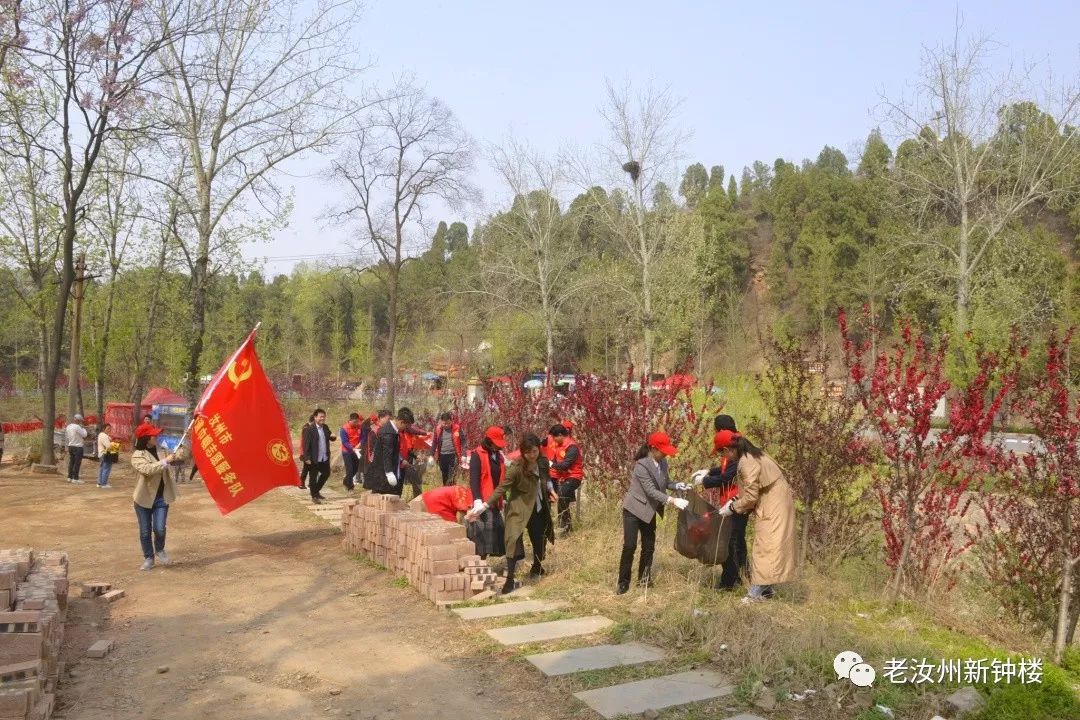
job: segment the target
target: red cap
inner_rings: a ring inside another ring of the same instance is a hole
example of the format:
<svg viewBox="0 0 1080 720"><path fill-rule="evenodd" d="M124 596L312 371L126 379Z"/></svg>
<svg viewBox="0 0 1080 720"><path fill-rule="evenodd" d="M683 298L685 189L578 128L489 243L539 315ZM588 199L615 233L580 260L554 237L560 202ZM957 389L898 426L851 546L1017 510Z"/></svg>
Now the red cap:
<svg viewBox="0 0 1080 720"><path fill-rule="evenodd" d="M502 449L506 447L505 435L503 429L498 426L490 426L485 432L485 438L489 439L498 449Z"/></svg>
<svg viewBox="0 0 1080 720"><path fill-rule="evenodd" d="M573 424L571 420L566 419L561 421L561 425L567 429L568 430L572 431L573 427Z"/></svg>
<svg viewBox="0 0 1080 720"><path fill-rule="evenodd" d="M725 448L729 447L740 437L739 433L724 429L717 432L714 437L713 450L714 454Z"/></svg>
<svg viewBox="0 0 1080 720"><path fill-rule="evenodd" d="M370 422L377 422L378 418L377 414L373 414L368 417Z"/></svg>
<svg viewBox="0 0 1080 720"><path fill-rule="evenodd" d="M136 438L149 437L155 437L161 434L162 429L151 424L147 423L143 423L136 427L135 434Z"/></svg>
<svg viewBox="0 0 1080 720"><path fill-rule="evenodd" d="M648 436L647 441L648 446L659 451L668 456L673 456L677 454L677 448L672 444L668 434L661 432L654 432Z"/></svg>

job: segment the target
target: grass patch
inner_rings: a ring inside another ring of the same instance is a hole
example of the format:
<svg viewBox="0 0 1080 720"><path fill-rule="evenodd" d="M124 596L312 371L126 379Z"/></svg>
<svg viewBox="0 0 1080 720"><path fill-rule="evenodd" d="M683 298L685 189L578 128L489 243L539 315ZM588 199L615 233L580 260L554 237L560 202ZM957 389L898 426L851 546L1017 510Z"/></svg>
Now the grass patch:
<svg viewBox="0 0 1080 720"><path fill-rule="evenodd" d="M636 587L621 597L614 593L621 539L619 505L594 501L583 505L583 521L571 536L558 541L546 566L551 573L538 584L535 597L569 600L576 616L596 612L616 621L607 633L611 642L644 641L666 648L683 668L693 663L707 664L728 676L736 687L734 700L748 706L755 683L760 682L776 693L818 689L812 701L780 703L770 716L863 720L877 716L855 700L853 686L839 686L841 709L825 699L823 689L837 681L831 663L838 652L853 649L878 670L878 682L869 697L903 717L929 717L938 711L939 698L964 682L896 686L881 677L886 659L924 659L937 664L941 659L1047 657L1049 653L1028 630L997 618L984 594L969 597L960 591L931 602L888 602L882 598L887 573L875 558L851 560L827 571L808 567L797 582L783 588L777 601L747 607L740 604L742 592L726 593L713 590L714 571L677 555L672 548L676 523L674 516L658 522L653 588L646 591ZM1070 653L1064 669L1047 666L1043 686L980 686L990 703L977 720L1012 720L1019 717L1059 719L1080 717L1076 690L1080 680L1080 652ZM631 669L586 674L581 683L658 674L659 663Z"/></svg>

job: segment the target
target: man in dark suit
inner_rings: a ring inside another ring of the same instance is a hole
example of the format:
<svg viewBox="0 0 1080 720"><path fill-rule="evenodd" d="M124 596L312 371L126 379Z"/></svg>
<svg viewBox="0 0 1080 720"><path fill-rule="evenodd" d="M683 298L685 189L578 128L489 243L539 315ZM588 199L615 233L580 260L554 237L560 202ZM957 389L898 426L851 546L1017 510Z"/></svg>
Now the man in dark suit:
<svg viewBox="0 0 1080 720"><path fill-rule="evenodd" d="M303 463L312 465L313 471L309 479L309 488L313 502L318 503L325 499L321 494L321 490L330 475L330 443L336 440L325 423L326 415L324 409L318 408L313 413L313 422L303 428L302 457Z"/></svg>
<svg viewBox="0 0 1080 720"><path fill-rule="evenodd" d="M402 487L403 465L406 464L401 455L401 443L400 432L408 430L415 421L412 411L404 406L397 413L396 417L390 418L380 426L375 439L373 456L365 474L364 488L378 494L391 494L402 496Z"/></svg>

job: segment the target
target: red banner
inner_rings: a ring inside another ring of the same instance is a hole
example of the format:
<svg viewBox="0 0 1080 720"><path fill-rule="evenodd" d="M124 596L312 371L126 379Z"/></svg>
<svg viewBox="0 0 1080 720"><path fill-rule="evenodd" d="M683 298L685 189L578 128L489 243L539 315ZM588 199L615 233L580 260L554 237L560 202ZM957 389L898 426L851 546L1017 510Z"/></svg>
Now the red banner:
<svg viewBox="0 0 1080 720"><path fill-rule="evenodd" d="M207 387L195 410L196 417L191 430L194 461L223 516L276 487L300 484L293 456L291 438L282 409L256 355L253 330L241 346L217 373Z"/></svg>
<svg viewBox="0 0 1080 720"><path fill-rule="evenodd" d="M0 424L0 428L6 434L14 434L38 431L42 430L44 426L43 421L39 420L32 421ZM56 429L64 429L68 423L65 417L61 415L55 420L54 425ZM97 421L97 415L89 415L84 420L84 424L89 425L96 425Z"/></svg>

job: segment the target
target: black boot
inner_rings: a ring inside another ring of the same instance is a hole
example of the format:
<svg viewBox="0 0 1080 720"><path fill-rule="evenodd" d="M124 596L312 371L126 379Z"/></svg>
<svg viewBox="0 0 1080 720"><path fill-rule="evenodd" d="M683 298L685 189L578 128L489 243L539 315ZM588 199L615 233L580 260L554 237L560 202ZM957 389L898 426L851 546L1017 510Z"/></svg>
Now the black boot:
<svg viewBox="0 0 1080 720"><path fill-rule="evenodd" d="M506 579L500 594L506 595L516 589L515 576L516 560L508 558L507 562Z"/></svg>
<svg viewBox="0 0 1080 720"><path fill-rule="evenodd" d="M616 594L619 595L625 594L629 589L629 584L619 583L617 586Z"/></svg>
<svg viewBox="0 0 1080 720"><path fill-rule="evenodd" d="M534 578L539 577L546 575L546 572L542 565L538 560L534 560L529 572L529 576Z"/></svg>

